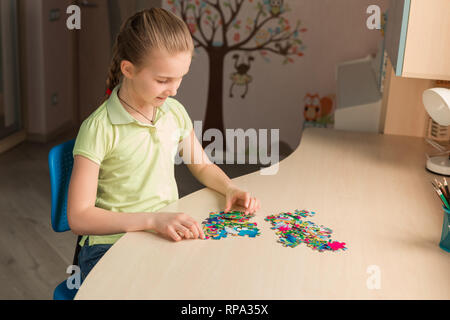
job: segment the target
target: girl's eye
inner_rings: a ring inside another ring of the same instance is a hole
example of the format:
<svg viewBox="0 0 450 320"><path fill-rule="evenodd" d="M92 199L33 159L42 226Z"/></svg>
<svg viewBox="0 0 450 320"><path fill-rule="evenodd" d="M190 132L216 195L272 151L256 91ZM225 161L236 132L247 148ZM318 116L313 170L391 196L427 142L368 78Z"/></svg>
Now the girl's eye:
<svg viewBox="0 0 450 320"><path fill-rule="evenodd" d="M159 83L164 84L168 82L167 80L163 81L159 80L156 81Z"/></svg>

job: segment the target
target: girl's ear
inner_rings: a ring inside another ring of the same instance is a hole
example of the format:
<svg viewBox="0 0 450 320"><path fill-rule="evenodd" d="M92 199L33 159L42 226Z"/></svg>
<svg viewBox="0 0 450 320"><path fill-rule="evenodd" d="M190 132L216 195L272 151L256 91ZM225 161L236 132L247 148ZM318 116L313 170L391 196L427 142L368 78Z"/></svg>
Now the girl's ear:
<svg viewBox="0 0 450 320"><path fill-rule="evenodd" d="M128 79L133 78L135 72L135 68L133 64L129 61L126 60L122 60L121 63L121 70L123 75Z"/></svg>

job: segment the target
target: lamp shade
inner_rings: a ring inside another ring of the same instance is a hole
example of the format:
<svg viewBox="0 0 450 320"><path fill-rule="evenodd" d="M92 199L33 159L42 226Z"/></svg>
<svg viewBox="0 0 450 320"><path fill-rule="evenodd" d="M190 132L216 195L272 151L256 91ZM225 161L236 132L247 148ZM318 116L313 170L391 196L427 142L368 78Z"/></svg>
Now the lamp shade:
<svg viewBox="0 0 450 320"><path fill-rule="evenodd" d="M433 89L428 89L423 92L423 103L426 110L432 119L440 125L446 126L450 125L450 89L442 88L431 88Z"/></svg>

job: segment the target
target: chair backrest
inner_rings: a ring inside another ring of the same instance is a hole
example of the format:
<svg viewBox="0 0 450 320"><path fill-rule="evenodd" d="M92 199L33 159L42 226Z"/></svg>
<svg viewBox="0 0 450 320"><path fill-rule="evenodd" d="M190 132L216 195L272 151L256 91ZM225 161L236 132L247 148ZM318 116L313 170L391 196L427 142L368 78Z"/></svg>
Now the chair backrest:
<svg viewBox="0 0 450 320"><path fill-rule="evenodd" d="M73 154L72 156L75 140L73 139L52 148L49 153L48 160L51 185L51 221L53 230L57 232L62 232L70 230L67 218L67 201L69 184L73 166Z"/></svg>

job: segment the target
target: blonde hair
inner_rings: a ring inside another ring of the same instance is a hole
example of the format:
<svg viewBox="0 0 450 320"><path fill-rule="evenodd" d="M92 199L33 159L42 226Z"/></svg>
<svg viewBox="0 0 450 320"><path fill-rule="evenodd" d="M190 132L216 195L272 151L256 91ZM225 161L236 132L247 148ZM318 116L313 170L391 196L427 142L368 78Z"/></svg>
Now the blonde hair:
<svg viewBox="0 0 450 320"><path fill-rule="evenodd" d="M121 67L121 61L126 59L138 68L143 65L144 58L155 49L172 54L189 51L193 55L194 47L193 39L185 22L174 14L162 8L151 8L136 13L125 21L122 25L114 43L111 62L106 82L106 89L112 91L120 82L122 76Z"/></svg>

